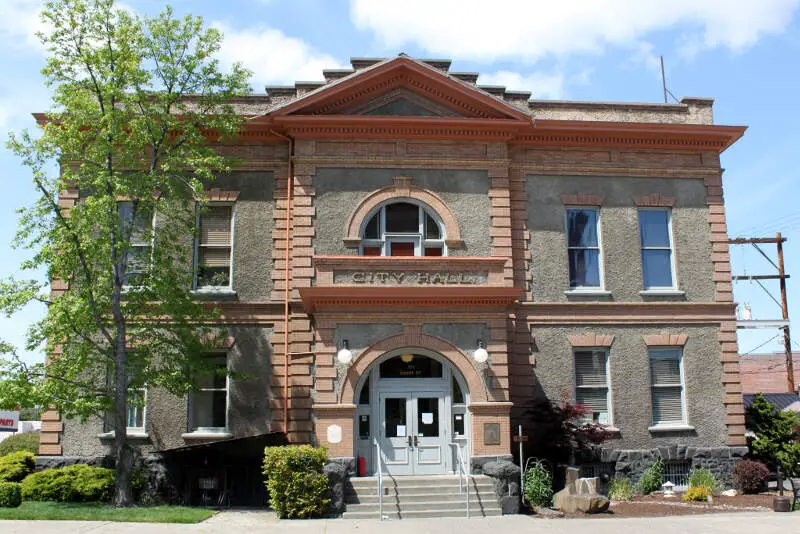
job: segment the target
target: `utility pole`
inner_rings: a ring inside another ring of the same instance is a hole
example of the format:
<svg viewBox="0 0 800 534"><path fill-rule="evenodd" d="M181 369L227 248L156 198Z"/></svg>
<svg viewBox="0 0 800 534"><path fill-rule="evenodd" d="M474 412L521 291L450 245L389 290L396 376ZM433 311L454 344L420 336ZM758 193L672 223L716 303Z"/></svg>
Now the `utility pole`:
<svg viewBox="0 0 800 534"><path fill-rule="evenodd" d="M732 281L741 281L745 280L754 281L780 306L782 313L782 321L758 320L737 321L737 328L771 328L776 326L783 330L784 348L786 363L788 392L796 392L791 344L787 298L786 280L791 277L785 272L783 252L783 243L787 241L779 231L774 238L739 238L729 239L728 243L734 245L743 245L750 244L770 263L776 268L779 274L765 275L746 275L732 276ZM773 296L761 282L763 280L778 280L780 289L780 302ZM777 248L777 264L760 248L758 244L775 244Z"/></svg>
<svg viewBox="0 0 800 534"><path fill-rule="evenodd" d="M663 55L660 58L660 66L662 82L664 102L665 104L668 103L667 92L667 88L666 84L664 64Z"/></svg>

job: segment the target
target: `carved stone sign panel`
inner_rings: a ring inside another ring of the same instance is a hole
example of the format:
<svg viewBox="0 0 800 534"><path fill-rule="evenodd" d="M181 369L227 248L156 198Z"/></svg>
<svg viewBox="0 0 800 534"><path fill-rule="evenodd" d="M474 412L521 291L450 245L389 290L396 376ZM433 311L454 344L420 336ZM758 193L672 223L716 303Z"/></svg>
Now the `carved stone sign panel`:
<svg viewBox="0 0 800 534"><path fill-rule="evenodd" d="M443 272L433 271L348 271L334 271L334 284L392 285L419 285L423 286L430 285L484 285L488 283L488 272L457 272L447 271Z"/></svg>

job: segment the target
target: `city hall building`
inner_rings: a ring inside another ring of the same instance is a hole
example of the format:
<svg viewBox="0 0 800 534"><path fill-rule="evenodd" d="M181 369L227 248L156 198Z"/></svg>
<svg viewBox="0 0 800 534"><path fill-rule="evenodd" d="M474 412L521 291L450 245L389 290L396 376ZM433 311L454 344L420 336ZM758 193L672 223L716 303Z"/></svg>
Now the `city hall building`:
<svg viewBox="0 0 800 534"><path fill-rule="evenodd" d="M217 179L209 191L209 212L200 218L197 296L216 302L228 336L210 358L240 378L210 378L185 399L154 389L140 391L147 406L130 410L128 432L143 452L170 451L277 432L293 443L311 443L373 475L380 455L386 472L393 475L448 474L457 470L458 450L476 473L486 461L512 457L519 424L524 434L534 433L527 410L541 399L576 402L588 407L587 420L605 425L613 435L595 460L599 466L631 472L653 455L727 470L746 444L722 184L721 154L742 135L744 127L714 125L711 99L685 97L678 105L530 100L531 93L477 85L478 73L449 72L450 60L418 60L404 55L385 59L352 59L352 70L324 70L325 82L302 82L237 99L235 105L248 122L239 140L219 150L239 160L234 171ZM42 455L103 456L112 442L101 421L65 422L49 411L42 433Z"/></svg>

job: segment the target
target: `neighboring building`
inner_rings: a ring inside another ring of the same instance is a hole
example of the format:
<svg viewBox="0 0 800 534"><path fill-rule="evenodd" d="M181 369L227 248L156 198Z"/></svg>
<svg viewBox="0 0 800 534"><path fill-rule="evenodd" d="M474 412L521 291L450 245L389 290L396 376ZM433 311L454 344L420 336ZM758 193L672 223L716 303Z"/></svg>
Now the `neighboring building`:
<svg viewBox="0 0 800 534"><path fill-rule="evenodd" d="M247 380L211 380L186 400L148 389L146 409L130 411L130 430L145 452L284 430L289 441L326 446L332 458L365 458L368 474L376 471L373 440L377 440L390 474L445 474L456 469L451 443L463 447L473 471L490 459L511 457L517 424L531 432L523 413L535 399L568 397L591 408L591 418L615 432L598 462L634 475L657 453L673 461L709 465L724 474L742 451L745 430L719 155L741 136L745 128L714 125L710 98L684 98L679 105L529 100L530 93L476 85L478 74L449 72L450 60L416 60L403 55L387 59L352 59L353 71L324 71L326 82L267 88L267 93L236 100L241 113L251 118L239 145L224 147L243 164L213 184L210 215L200 223L212 230L200 233L198 291L216 296L230 337L215 358L219 365L251 377ZM62 422L44 422L42 454L102 456L110 442L101 422ZM282 314L288 286L289 315Z"/></svg>
<svg viewBox="0 0 800 534"><path fill-rule="evenodd" d="M748 354L740 356L740 367L742 391L746 394L767 393L792 393L788 384L787 363L786 354L782 352L763 354ZM795 377L800 370L800 353L793 353L792 358Z"/></svg>

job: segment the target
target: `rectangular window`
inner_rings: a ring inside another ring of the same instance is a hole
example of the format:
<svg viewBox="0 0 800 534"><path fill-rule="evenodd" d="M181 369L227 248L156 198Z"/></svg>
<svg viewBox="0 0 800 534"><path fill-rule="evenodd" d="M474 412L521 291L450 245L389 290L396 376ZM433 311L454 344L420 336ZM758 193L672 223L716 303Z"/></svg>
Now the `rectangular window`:
<svg viewBox="0 0 800 534"><path fill-rule="evenodd" d="M232 206L207 206L201 212L198 217L199 232L197 242L197 271L196 288L201 289L227 289L231 287L232 241Z"/></svg>
<svg viewBox="0 0 800 534"><path fill-rule="evenodd" d="M140 203L137 207L135 215L133 202L118 202L118 208L121 231L130 235L129 241L128 258L123 281L123 286L133 286L140 285L143 276L145 276L151 264L154 221L154 216L146 212Z"/></svg>
<svg viewBox="0 0 800 534"><path fill-rule="evenodd" d="M664 288L670 289L674 288L673 263L673 255L670 222L670 211L665 209L639 209L639 222L642 257L642 266L645 290Z"/></svg>
<svg viewBox="0 0 800 534"><path fill-rule="evenodd" d="M146 414L147 392L146 388L128 388L128 403L127 426L129 432L145 432Z"/></svg>
<svg viewBox="0 0 800 534"><path fill-rule="evenodd" d="M569 275L571 288L601 288L601 256L598 227L598 210L594 208L568 208L567 213L567 228Z"/></svg>
<svg viewBox="0 0 800 534"><path fill-rule="evenodd" d="M576 390L576 402L588 410L584 422L589 422L608 425L612 422L609 403L608 360L608 351L601 349L591 349L587 350L574 350Z"/></svg>
<svg viewBox="0 0 800 534"><path fill-rule="evenodd" d="M227 361L227 355L221 354L209 355L207 362L211 369L206 369L203 376L198 377L197 384L197 390L193 392L190 399L191 431L202 432L217 432L224 431L228 425L228 397L229 383Z"/></svg>
<svg viewBox="0 0 800 534"><path fill-rule="evenodd" d="M649 349L650 373L652 392L652 415L653 425L668 425L685 424L686 420L684 408L684 394L682 364L682 349L678 348Z"/></svg>

